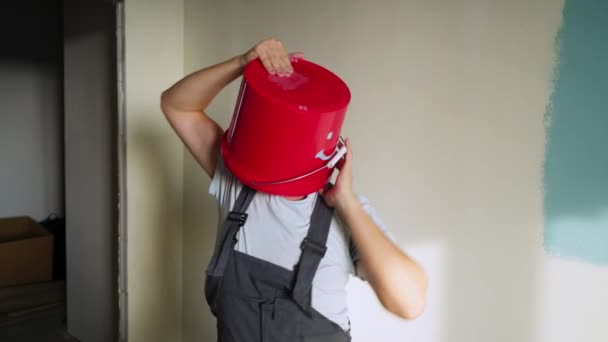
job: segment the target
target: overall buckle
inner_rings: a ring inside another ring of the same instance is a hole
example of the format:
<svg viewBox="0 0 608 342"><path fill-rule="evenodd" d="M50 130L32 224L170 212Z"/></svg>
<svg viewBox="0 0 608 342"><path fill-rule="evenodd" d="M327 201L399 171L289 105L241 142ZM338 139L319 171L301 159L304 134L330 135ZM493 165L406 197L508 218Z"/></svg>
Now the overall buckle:
<svg viewBox="0 0 608 342"><path fill-rule="evenodd" d="M236 212L234 211L230 211L227 219L230 221L238 223L242 227L245 223L247 219L248 215L247 213Z"/></svg>
<svg viewBox="0 0 608 342"><path fill-rule="evenodd" d="M308 249L322 256L324 256L328 248L324 245L312 240L307 237L302 241L301 248L303 250Z"/></svg>

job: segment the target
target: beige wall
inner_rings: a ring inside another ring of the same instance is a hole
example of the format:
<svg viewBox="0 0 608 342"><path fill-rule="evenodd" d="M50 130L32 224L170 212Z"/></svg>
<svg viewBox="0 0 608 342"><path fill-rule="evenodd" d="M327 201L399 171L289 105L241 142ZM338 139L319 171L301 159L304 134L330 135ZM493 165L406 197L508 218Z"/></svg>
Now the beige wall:
<svg viewBox="0 0 608 342"><path fill-rule="evenodd" d="M522 341L566 342L583 335L589 342L608 339L602 326L608 271L546 257L542 249L542 172L545 138L543 117L552 89L555 36L561 24L562 0L378 1L206 1L184 0L182 20L180 2L127 2L127 69L129 138L129 303L130 337L161 341L178 334L181 321L183 341L213 341L216 326L203 297L204 271L212 252L217 217L215 203L207 194L209 179L177 141L159 115L157 97L163 87L180 77L182 68L185 74L243 52L263 37L278 36L293 51L303 51L308 58L335 71L349 84L353 97L343 133L353 140L356 190L368 196L401 245L424 265L431 277L428 311L416 322L401 322L382 310L367 284L353 279L349 285L354 341L423 341L427 342ZM237 90L236 82L219 96L208 111L225 128L232 112ZM183 240L180 246L179 223L183 221ZM182 245L183 264L178 261Z"/></svg>
<svg viewBox="0 0 608 342"><path fill-rule="evenodd" d="M208 308L204 296L204 278L206 265L213 252L217 215L217 204L207 193L209 179L188 151L184 148L184 221L183 244L183 341L216 341L215 320ZM184 34L185 42L191 42L184 46L185 73L222 61L235 52L230 48L232 31L229 23L231 19L226 3L218 1L187 1L185 5L184 19L185 27ZM227 127L229 118L228 112L234 100L233 92L234 84L229 90L222 92L213 102L208 111L223 127Z"/></svg>
<svg viewBox="0 0 608 342"><path fill-rule="evenodd" d="M183 2L179 0L168 0L144 1L130 0L125 2L126 58L126 81L127 206L128 251L127 255L128 307L128 342L181 341L181 282L182 259L181 255L182 207L182 174L183 166L182 145L167 123L160 110L160 93L183 75Z"/></svg>

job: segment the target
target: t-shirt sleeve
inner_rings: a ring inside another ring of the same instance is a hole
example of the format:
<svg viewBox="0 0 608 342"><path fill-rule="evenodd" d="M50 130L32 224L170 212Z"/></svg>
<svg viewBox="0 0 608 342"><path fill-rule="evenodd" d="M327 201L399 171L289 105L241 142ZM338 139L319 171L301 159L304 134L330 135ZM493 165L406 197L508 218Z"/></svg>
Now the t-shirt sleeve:
<svg viewBox="0 0 608 342"><path fill-rule="evenodd" d="M372 220L387 237L394 243L396 242L395 237L391 234L386 226L379 216L375 209L371 205L366 197L362 196L359 196L360 203L366 212ZM350 254L354 267L354 275L361 279L365 280L361 273L359 268L358 261L360 256L359 251L351 236L349 242L349 250ZM350 231L347 227L348 231Z"/></svg>
<svg viewBox="0 0 608 342"><path fill-rule="evenodd" d="M215 197L221 208L226 205L230 206L231 202L231 195L240 191L240 182L236 178L226 167L220 154L213 177L208 190L209 194Z"/></svg>
<svg viewBox="0 0 608 342"><path fill-rule="evenodd" d="M213 177L209 186L208 192L217 200L218 206L218 217L220 221L218 225L215 244L215 251L219 249L220 238L223 232L221 230L224 225L221 224L231 209L236 199L238 193L242 187L242 185L238 180L226 167L220 154Z"/></svg>

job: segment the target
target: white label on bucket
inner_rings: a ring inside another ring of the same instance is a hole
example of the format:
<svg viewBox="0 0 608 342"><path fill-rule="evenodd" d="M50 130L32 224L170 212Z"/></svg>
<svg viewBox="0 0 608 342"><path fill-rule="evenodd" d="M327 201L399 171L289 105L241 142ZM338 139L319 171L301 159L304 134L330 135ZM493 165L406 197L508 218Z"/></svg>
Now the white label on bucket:
<svg viewBox="0 0 608 342"><path fill-rule="evenodd" d="M332 153L329 155L325 155L324 150L320 150L315 157L324 161L329 160L333 155L333 153Z"/></svg>
<svg viewBox="0 0 608 342"><path fill-rule="evenodd" d="M330 154L331 155L325 155L323 148L321 151L319 151L315 157L324 161L328 160L333 156L335 151ZM330 140L331 139L333 135L333 131L331 132L329 132L326 138L326 140Z"/></svg>

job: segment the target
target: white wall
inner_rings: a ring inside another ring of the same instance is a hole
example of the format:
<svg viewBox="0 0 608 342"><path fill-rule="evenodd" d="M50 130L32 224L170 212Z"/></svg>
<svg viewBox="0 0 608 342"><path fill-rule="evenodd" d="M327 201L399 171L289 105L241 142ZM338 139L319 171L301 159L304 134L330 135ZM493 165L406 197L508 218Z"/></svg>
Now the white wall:
<svg viewBox="0 0 608 342"><path fill-rule="evenodd" d="M62 54L61 7L58 1L23 1L4 6L0 13L0 36L2 43L2 51L0 60L0 217L27 215L39 220L46 218L51 212L63 216L64 211L63 196L63 161Z"/></svg>
<svg viewBox="0 0 608 342"><path fill-rule="evenodd" d="M127 224L128 338L129 342L150 341L181 341L181 332L182 222L182 145L167 123L160 110L160 93L183 75L183 2L179 0L167 0L143 1L131 0L125 2L125 52L126 112Z"/></svg>

